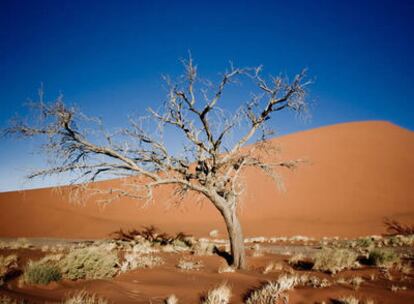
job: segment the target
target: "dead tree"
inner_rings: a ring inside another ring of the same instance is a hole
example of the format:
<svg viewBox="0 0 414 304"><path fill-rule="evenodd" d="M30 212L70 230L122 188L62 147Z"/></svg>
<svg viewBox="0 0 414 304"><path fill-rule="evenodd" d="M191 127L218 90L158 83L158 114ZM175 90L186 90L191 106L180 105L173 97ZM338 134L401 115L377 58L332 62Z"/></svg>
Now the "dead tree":
<svg viewBox="0 0 414 304"><path fill-rule="evenodd" d="M245 268L245 255L242 229L237 212L240 195L243 189L242 180L243 170L250 167L261 170L279 182L277 171L279 167L293 168L298 160L268 162L264 160L259 151L268 133L267 122L273 113L289 109L299 113L305 109L306 86L311 82L305 80L305 70L289 81L286 77L262 77L262 68L236 68L232 66L221 76L217 84L198 78L197 69L191 58L182 62L186 71L176 82L165 77L168 90L167 98L163 106L158 109L148 109L148 116L130 120L128 127L116 131L111 134L104 130L101 120L89 118L75 108L65 105L61 96L49 104L43 101L43 90L40 90L39 101L30 105L38 112L40 120L25 122L16 119L6 131L7 134L17 134L25 137L44 136L46 140L43 148L51 155L54 162L52 166L30 174L30 178L49 175L69 173L76 176L73 184L84 185L94 181L99 177L128 176L138 177L139 181L132 183L129 177L129 186L119 189L111 189L111 193L117 197L125 195L152 200L153 189L163 185L172 185L177 189L180 199L188 192L196 192L212 203L222 216L226 225L231 247L232 265L239 269ZM244 103L240 103L240 108L231 114L219 108L224 91L233 83L242 83L242 81L249 83L253 90ZM163 135L166 127L175 129L183 137L183 151L172 153L165 143ZM245 147L249 143L258 144ZM92 128L87 126L94 123ZM151 124L157 122L156 126Z"/></svg>

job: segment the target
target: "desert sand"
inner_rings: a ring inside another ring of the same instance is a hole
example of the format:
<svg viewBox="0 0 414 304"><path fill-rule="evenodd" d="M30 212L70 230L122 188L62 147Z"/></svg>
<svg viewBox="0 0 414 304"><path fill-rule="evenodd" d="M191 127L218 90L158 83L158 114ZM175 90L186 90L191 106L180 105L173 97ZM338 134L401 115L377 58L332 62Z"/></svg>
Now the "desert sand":
<svg viewBox="0 0 414 304"><path fill-rule="evenodd" d="M302 159L307 161L293 171L281 170L286 190L281 192L268 177L256 171L246 173L246 187L240 210L245 236L283 236L302 235L315 237L330 236L349 237L384 233L383 221L386 217L409 223L414 222L414 188L412 184L414 177L414 133L390 123L381 121L369 121L339 124L297 133L273 139L272 143L280 147L281 152L274 156L283 159ZM102 238L119 229L128 229L151 225L171 233L181 231L198 236L206 236L212 229L218 229L221 237L226 237L225 228L217 211L207 202L199 202L195 196L190 196L178 205L171 205L169 189L160 188L156 196L156 201L143 209L141 202L123 198L103 207L91 201L83 205L68 202L68 196L49 188L32 190L0 193L0 237L49 237L79 239ZM118 185L119 180L100 182L99 187L109 188Z"/></svg>
<svg viewBox="0 0 414 304"><path fill-rule="evenodd" d="M245 236L291 236L300 235L318 238L338 236L342 238L381 234L385 232L383 221L385 217L412 224L414 220L414 169L414 133L387 122L371 121L340 124L306 131L273 139L272 144L280 146L281 153L269 156L281 159L302 159L307 161L294 171L282 170L286 191L279 191L271 179L254 171L246 172L246 188L242 200L240 211ZM0 193L0 237L40 237L39 245L60 242L64 239L94 239L107 238L116 230L140 229L144 226L154 225L162 231L172 234L180 231L200 237L206 237L212 229L218 229L220 238L226 238L225 228L217 211L207 202L197 202L197 197L190 196L178 205L170 205L170 189L162 188L157 192L155 201L143 209L142 202L122 199L104 207L90 201L82 205L70 201L65 193L50 188L15 192ZM164 265L150 269L138 269L123 273L111 279L69 281L63 280L45 285L20 285L18 277L9 279L6 286L0 287L0 294L16 299L24 299L32 303L58 302L69 294L82 290L104 297L112 303L162 303L169 294L176 294L180 303L198 303L203 292L225 281L232 287L233 296L231 303L242 303L246 293L267 281L277 279L281 271L263 275L263 268L270 262L277 262L284 266L282 271L293 271L287 262L295 247L285 247L289 255L265 254L255 257L251 245L248 245L248 270L219 274L218 269L226 264L220 256L193 256L188 253L159 253L165 261ZM350 295L380 303L412 303L414 292L412 270L405 277L394 271L390 280L379 268L365 267L355 270L342 272L336 277L313 270L312 274L333 283L338 277L351 279L359 275L365 281L358 290L349 285L335 284L327 288L298 287L289 292L290 303L337 303L333 299ZM23 270L29 259L36 260L48 254L39 249L2 249L2 255L15 254L19 257L19 267ZM183 256L201 261L204 265L203 270L181 271L175 266ZM119 179L97 183L97 187L108 189L120 185ZM396 284L405 286L406 290L393 293L390 289Z"/></svg>

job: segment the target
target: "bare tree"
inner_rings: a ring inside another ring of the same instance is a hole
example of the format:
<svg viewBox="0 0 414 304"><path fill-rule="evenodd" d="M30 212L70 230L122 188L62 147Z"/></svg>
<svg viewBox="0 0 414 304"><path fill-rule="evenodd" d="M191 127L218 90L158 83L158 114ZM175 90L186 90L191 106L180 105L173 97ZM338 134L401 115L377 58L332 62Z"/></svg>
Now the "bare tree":
<svg viewBox="0 0 414 304"><path fill-rule="evenodd" d="M30 104L39 114L39 120L26 122L16 119L6 131L7 134L17 134L26 137L42 135L47 139L43 148L52 155L55 165L31 174L30 178L56 174L71 173L77 176L76 182L84 185L95 180L101 176L133 176L138 177L137 181L121 189L111 189L112 194L118 197L125 195L151 200L154 188L164 185L173 185L180 199L189 192L195 192L206 198L216 207L225 221L231 246L232 265L239 269L245 268L245 255L242 229L237 212L240 195L243 189L242 178L243 170L250 167L258 169L271 176L277 182L281 182L276 170L281 167L294 168L299 160L278 161L272 162L266 161L259 150L266 143L265 139L269 129L265 126L272 114L284 110L303 111L305 107L306 86L311 82L305 80L305 70L289 81L285 76L262 78L262 67L248 68L236 68L231 64L229 69L220 77L220 81L216 84L200 78L197 73L197 69L191 58L182 62L186 71L176 82L164 76L168 90L167 98L163 106L158 109L148 109L148 116L130 120L129 126L110 134L105 130L100 120L86 117L75 108L66 106L61 96L51 103L44 103L42 89L39 102ZM219 108L223 93L232 83L240 83L243 79L253 88L251 94L238 110L230 114ZM173 127L182 137L184 142L182 151L172 153L165 143L163 133L166 127ZM86 127L90 123L96 124L92 129ZM246 143L258 143L246 148Z"/></svg>

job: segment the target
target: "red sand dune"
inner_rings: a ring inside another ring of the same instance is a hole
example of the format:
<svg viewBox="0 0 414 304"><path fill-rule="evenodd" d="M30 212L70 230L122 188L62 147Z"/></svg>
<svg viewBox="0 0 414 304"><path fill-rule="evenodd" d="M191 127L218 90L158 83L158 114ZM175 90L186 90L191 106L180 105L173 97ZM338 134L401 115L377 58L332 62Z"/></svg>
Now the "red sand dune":
<svg viewBox="0 0 414 304"><path fill-rule="evenodd" d="M315 129L274 139L271 141L280 144L282 151L280 155L283 159L302 158L310 161L292 172L283 172L287 192L280 192L268 177L252 172L247 173L247 185L241 209L242 222L246 236L287 236L291 235L324 236L352 236L384 233L383 218L388 217L408 223L414 223L414 133L389 123L373 121L341 124ZM68 203L68 197L50 189L38 189L27 191L0 193L0 237L102 238L119 229L140 228L145 225L154 225L167 232L184 232L197 235L206 235L213 229L219 229L222 238L226 236L222 221L217 211L209 203L195 204L195 197L189 197L178 207L167 204L169 194L167 189L159 191L156 203L142 209L139 202L123 199L103 208L92 202L82 206ZM101 182L101 187L108 187L118 181Z"/></svg>

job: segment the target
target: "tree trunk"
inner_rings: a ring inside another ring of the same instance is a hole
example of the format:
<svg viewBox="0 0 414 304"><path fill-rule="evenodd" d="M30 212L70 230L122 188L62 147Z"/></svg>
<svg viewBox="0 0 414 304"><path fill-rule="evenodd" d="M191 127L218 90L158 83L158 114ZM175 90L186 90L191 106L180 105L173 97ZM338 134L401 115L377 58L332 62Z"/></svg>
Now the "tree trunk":
<svg viewBox="0 0 414 304"><path fill-rule="evenodd" d="M230 242L231 254L232 258L231 265L237 269L244 269L246 265L245 260L245 254L244 241L243 234L240 222L237 216L237 213L235 209L226 208L222 213L223 217L224 217L227 229Z"/></svg>

